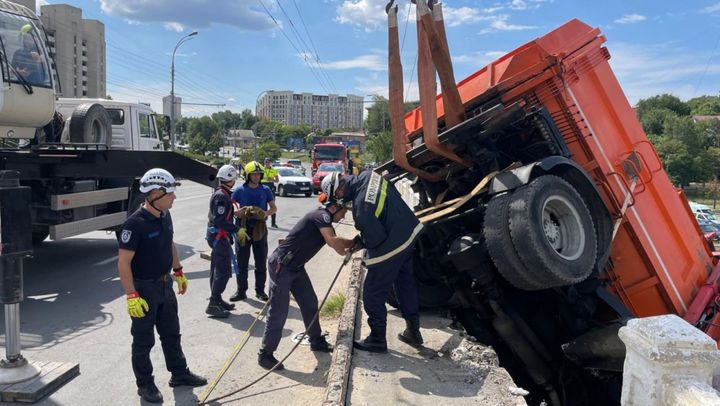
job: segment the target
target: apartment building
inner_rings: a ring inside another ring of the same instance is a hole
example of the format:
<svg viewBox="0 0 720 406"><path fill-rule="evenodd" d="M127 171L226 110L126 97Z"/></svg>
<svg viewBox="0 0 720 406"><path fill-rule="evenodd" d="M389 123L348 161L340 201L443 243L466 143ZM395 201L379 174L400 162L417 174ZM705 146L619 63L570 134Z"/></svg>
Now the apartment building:
<svg viewBox="0 0 720 406"><path fill-rule="evenodd" d="M363 122L363 97L350 94L343 96L334 94L324 95L317 95L310 93L295 93L291 91L267 91L258 98L256 106L256 115L261 118L273 120L289 125L309 124L315 130L338 129L361 130Z"/></svg>

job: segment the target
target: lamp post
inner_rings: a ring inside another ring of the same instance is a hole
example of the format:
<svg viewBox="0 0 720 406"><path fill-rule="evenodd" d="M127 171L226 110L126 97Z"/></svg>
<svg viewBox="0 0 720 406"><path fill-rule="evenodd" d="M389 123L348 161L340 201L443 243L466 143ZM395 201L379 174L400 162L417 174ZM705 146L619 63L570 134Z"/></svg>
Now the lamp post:
<svg viewBox="0 0 720 406"><path fill-rule="evenodd" d="M194 31L189 34L181 38L176 45L174 49L172 54L171 73L171 108L170 115L171 149L174 153L175 149L176 140L175 131L175 95L174 91L175 71L175 63L174 63L176 51L181 44L191 39L199 33L196 31Z"/></svg>

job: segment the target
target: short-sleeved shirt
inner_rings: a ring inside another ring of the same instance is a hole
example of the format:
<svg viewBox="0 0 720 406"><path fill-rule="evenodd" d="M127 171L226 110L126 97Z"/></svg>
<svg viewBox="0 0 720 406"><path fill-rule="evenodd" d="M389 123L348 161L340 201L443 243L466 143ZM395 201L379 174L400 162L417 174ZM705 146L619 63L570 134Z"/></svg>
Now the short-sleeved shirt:
<svg viewBox="0 0 720 406"><path fill-rule="evenodd" d="M327 210L321 208L307 213L292 229L284 240L279 245L277 249L278 258L281 258L289 252L293 252L293 259L291 263L292 267L301 267L317 254L325 244L325 240L320 231L321 228L332 227L332 218L330 214Z"/></svg>
<svg viewBox="0 0 720 406"><path fill-rule="evenodd" d="M268 202L274 201L274 195L270 188L262 184L255 188L250 187L248 183L245 183L237 188L232 194L232 200L238 203L240 207L253 206L266 210L269 208ZM256 220L248 220L247 225L252 227Z"/></svg>
<svg viewBox="0 0 720 406"><path fill-rule="evenodd" d="M272 183L277 176L278 174L276 169L272 167L265 167L262 181L268 183Z"/></svg>
<svg viewBox="0 0 720 406"><path fill-rule="evenodd" d="M168 211L163 213L160 217L156 217L142 207L126 219L118 236L119 248L135 252L131 265L133 278L143 280L157 279L164 275L169 273L172 267L172 253L173 231L172 219Z"/></svg>

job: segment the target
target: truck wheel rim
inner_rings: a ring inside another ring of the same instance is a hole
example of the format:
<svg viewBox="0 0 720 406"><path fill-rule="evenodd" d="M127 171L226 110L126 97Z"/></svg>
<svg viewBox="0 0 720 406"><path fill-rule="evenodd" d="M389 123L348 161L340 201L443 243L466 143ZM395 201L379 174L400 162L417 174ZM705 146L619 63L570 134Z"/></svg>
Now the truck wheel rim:
<svg viewBox="0 0 720 406"><path fill-rule="evenodd" d="M564 196L554 195L547 199L544 203L542 211L542 225L544 234L548 243L555 251L559 256L566 260L571 261L578 259L583 253L586 242L585 232L578 211Z"/></svg>

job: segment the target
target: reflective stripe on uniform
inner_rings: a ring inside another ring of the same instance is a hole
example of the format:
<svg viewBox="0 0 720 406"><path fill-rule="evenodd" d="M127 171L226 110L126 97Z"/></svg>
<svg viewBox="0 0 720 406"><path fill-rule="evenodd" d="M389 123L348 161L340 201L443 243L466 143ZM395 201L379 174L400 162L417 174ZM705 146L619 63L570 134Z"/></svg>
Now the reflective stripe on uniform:
<svg viewBox="0 0 720 406"><path fill-rule="evenodd" d="M418 223L411 235L403 244L399 246L395 249L383 255L377 257L365 259L365 263L367 266L374 265L389 259L396 255L400 253L409 247L423 228L423 223Z"/></svg>
<svg viewBox="0 0 720 406"><path fill-rule="evenodd" d="M388 182L382 178L381 182L382 184L380 192L379 201L376 208L375 213L375 217L379 218L383 211L386 198L387 190L387 186Z"/></svg>

